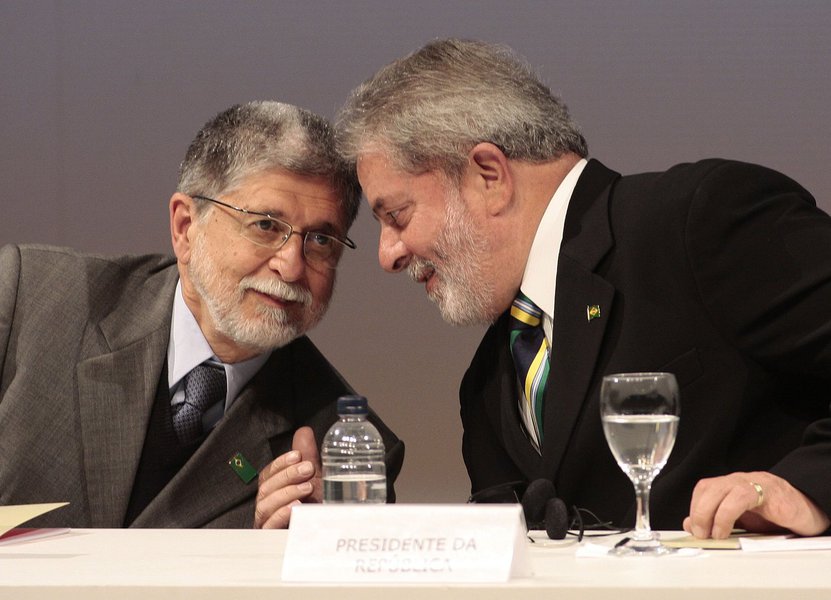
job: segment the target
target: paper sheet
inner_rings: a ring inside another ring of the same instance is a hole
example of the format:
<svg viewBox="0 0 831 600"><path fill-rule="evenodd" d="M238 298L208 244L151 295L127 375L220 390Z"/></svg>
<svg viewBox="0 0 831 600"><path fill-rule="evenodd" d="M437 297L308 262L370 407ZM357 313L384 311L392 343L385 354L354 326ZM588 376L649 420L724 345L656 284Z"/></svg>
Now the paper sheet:
<svg viewBox="0 0 831 600"><path fill-rule="evenodd" d="M621 558L642 558L637 556L625 557L621 557L610 555L611 546L589 542L582 545L578 548L575 554L576 558L608 558L612 560L618 560ZM675 553L662 555L661 559L668 558L681 558L698 556L701 552L699 548L692 547L688 548L680 549Z"/></svg>
<svg viewBox="0 0 831 600"><path fill-rule="evenodd" d="M782 536L768 536L757 538L741 538L741 544L742 550L749 552L782 551L831 550L831 537L826 536L814 537L797 537L784 535Z"/></svg>
<svg viewBox="0 0 831 600"><path fill-rule="evenodd" d="M50 503L0 506L0 540L8 532L13 529L36 517L66 505L69 502L59 502L57 503Z"/></svg>
<svg viewBox="0 0 831 600"><path fill-rule="evenodd" d="M742 540L750 539L757 540L761 540L781 538L783 536L772 536L747 532L743 530L735 530L731 535L724 539L700 538L690 535L662 541L666 546L677 548L698 548L706 550L737 550L742 549Z"/></svg>

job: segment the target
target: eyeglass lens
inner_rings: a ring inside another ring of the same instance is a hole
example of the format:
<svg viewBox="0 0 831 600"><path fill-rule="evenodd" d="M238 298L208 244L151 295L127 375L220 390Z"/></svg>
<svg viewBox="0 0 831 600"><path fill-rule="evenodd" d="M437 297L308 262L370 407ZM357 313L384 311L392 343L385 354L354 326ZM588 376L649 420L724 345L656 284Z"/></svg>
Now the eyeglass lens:
<svg viewBox="0 0 831 600"><path fill-rule="evenodd" d="M341 244L332 237L323 233L313 232L300 233L293 232L290 224L274 219L257 216L243 220L241 234L248 240L258 245L278 249L285 244L292 233L303 236L304 255L307 260L330 267L335 267L342 252Z"/></svg>

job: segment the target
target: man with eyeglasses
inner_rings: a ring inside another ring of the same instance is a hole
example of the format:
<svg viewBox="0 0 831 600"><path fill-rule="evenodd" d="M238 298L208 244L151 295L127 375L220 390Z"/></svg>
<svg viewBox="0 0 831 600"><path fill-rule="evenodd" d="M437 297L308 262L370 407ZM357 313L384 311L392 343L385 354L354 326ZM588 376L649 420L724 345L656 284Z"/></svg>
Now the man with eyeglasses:
<svg viewBox="0 0 831 600"><path fill-rule="evenodd" d="M180 167L179 184L168 205L174 256L100 257L47 246L7 246L0 250L0 455L0 505L68 500L69 505L30 522L35 526L106 527L287 527L293 504L320 501L322 490L318 444L336 418L336 398L353 391L304 334L321 320L331 298L339 259L356 245L345 235L358 213L358 183L334 151L329 123L308 111L277 102L254 102L229 108L209 121L194 138ZM393 485L403 460L404 445L374 413L369 416L382 433L387 451L388 500L395 501Z"/></svg>
<svg viewBox="0 0 831 600"><path fill-rule="evenodd" d="M824 532L831 522L831 486L829 482L831 371L831 221L805 189L783 175L759 166L717 159L679 165L661 173L621 176L588 156L586 141L563 104L510 49L478 41L438 40L386 66L353 91L336 124L339 149L355 166L366 198L380 224L379 260L388 272L408 271L452 324L491 324L463 379L460 392L464 458L474 494L516 481L551 480L564 503L593 511L601 521L633 526L635 505L631 483L617 465L605 441L599 413L600 384L605 374L638 371L670 371L680 385L681 413L675 448L653 487L650 524L657 529L687 529L699 537L727 537L735 524L756 531L784 528L805 536Z"/></svg>

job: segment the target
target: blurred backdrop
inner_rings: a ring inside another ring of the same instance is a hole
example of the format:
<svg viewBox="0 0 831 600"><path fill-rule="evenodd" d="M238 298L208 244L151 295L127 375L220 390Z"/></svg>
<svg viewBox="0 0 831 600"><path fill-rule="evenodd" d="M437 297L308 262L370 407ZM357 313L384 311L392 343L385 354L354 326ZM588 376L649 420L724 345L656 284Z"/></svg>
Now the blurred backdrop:
<svg viewBox="0 0 831 600"><path fill-rule="evenodd" d="M509 44L525 56L551 88L565 99L588 139L591 155L622 173L664 169L675 163L715 156L758 162L785 172L812 191L825 211L831 209L831 150L829 116L831 98L831 3L826 0L658 1L400 0L211 1L127 0L1 0L0 19L0 243L43 242L103 253L169 252L167 202L175 187L177 167L192 137L207 119L232 104L254 99L280 99L332 118L350 90L384 64L437 37L468 37ZM460 455L461 433L457 387L484 329L445 326L419 286L405 277L383 274L377 262L377 226L364 206L350 235L360 246L343 264L332 309L311 337L338 368L407 443L407 455L397 491L403 502L465 502L470 489Z"/></svg>

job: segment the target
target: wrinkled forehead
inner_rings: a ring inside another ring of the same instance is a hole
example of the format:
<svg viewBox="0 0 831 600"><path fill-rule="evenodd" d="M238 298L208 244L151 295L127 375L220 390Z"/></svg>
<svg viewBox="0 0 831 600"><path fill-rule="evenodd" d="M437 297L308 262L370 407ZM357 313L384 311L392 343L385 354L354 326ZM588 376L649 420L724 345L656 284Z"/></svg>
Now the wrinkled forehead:
<svg viewBox="0 0 831 600"><path fill-rule="evenodd" d="M297 219L310 223L327 223L337 230L345 227L346 217L343 201L335 189L329 177L300 175L281 170L269 170L251 175L234 189L226 192L225 197L234 201L239 206L248 210L260 212L288 220Z"/></svg>
<svg viewBox="0 0 831 600"><path fill-rule="evenodd" d="M452 192L458 185L445 173L439 169L414 172L402 167L387 154L378 152L360 154L356 164L357 172L364 196L373 209L381 203L396 199L410 196L413 191L414 187L423 187L425 180L429 180L436 189L441 188L443 194Z"/></svg>
<svg viewBox="0 0 831 600"><path fill-rule="evenodd" d="M389 159L388 155L377 152L359 154L356 164L356 170L363 194L371 207L375 208L378 203L395 196L405 194L408 189L408 183L412 176L401 169Z"/></svg>

